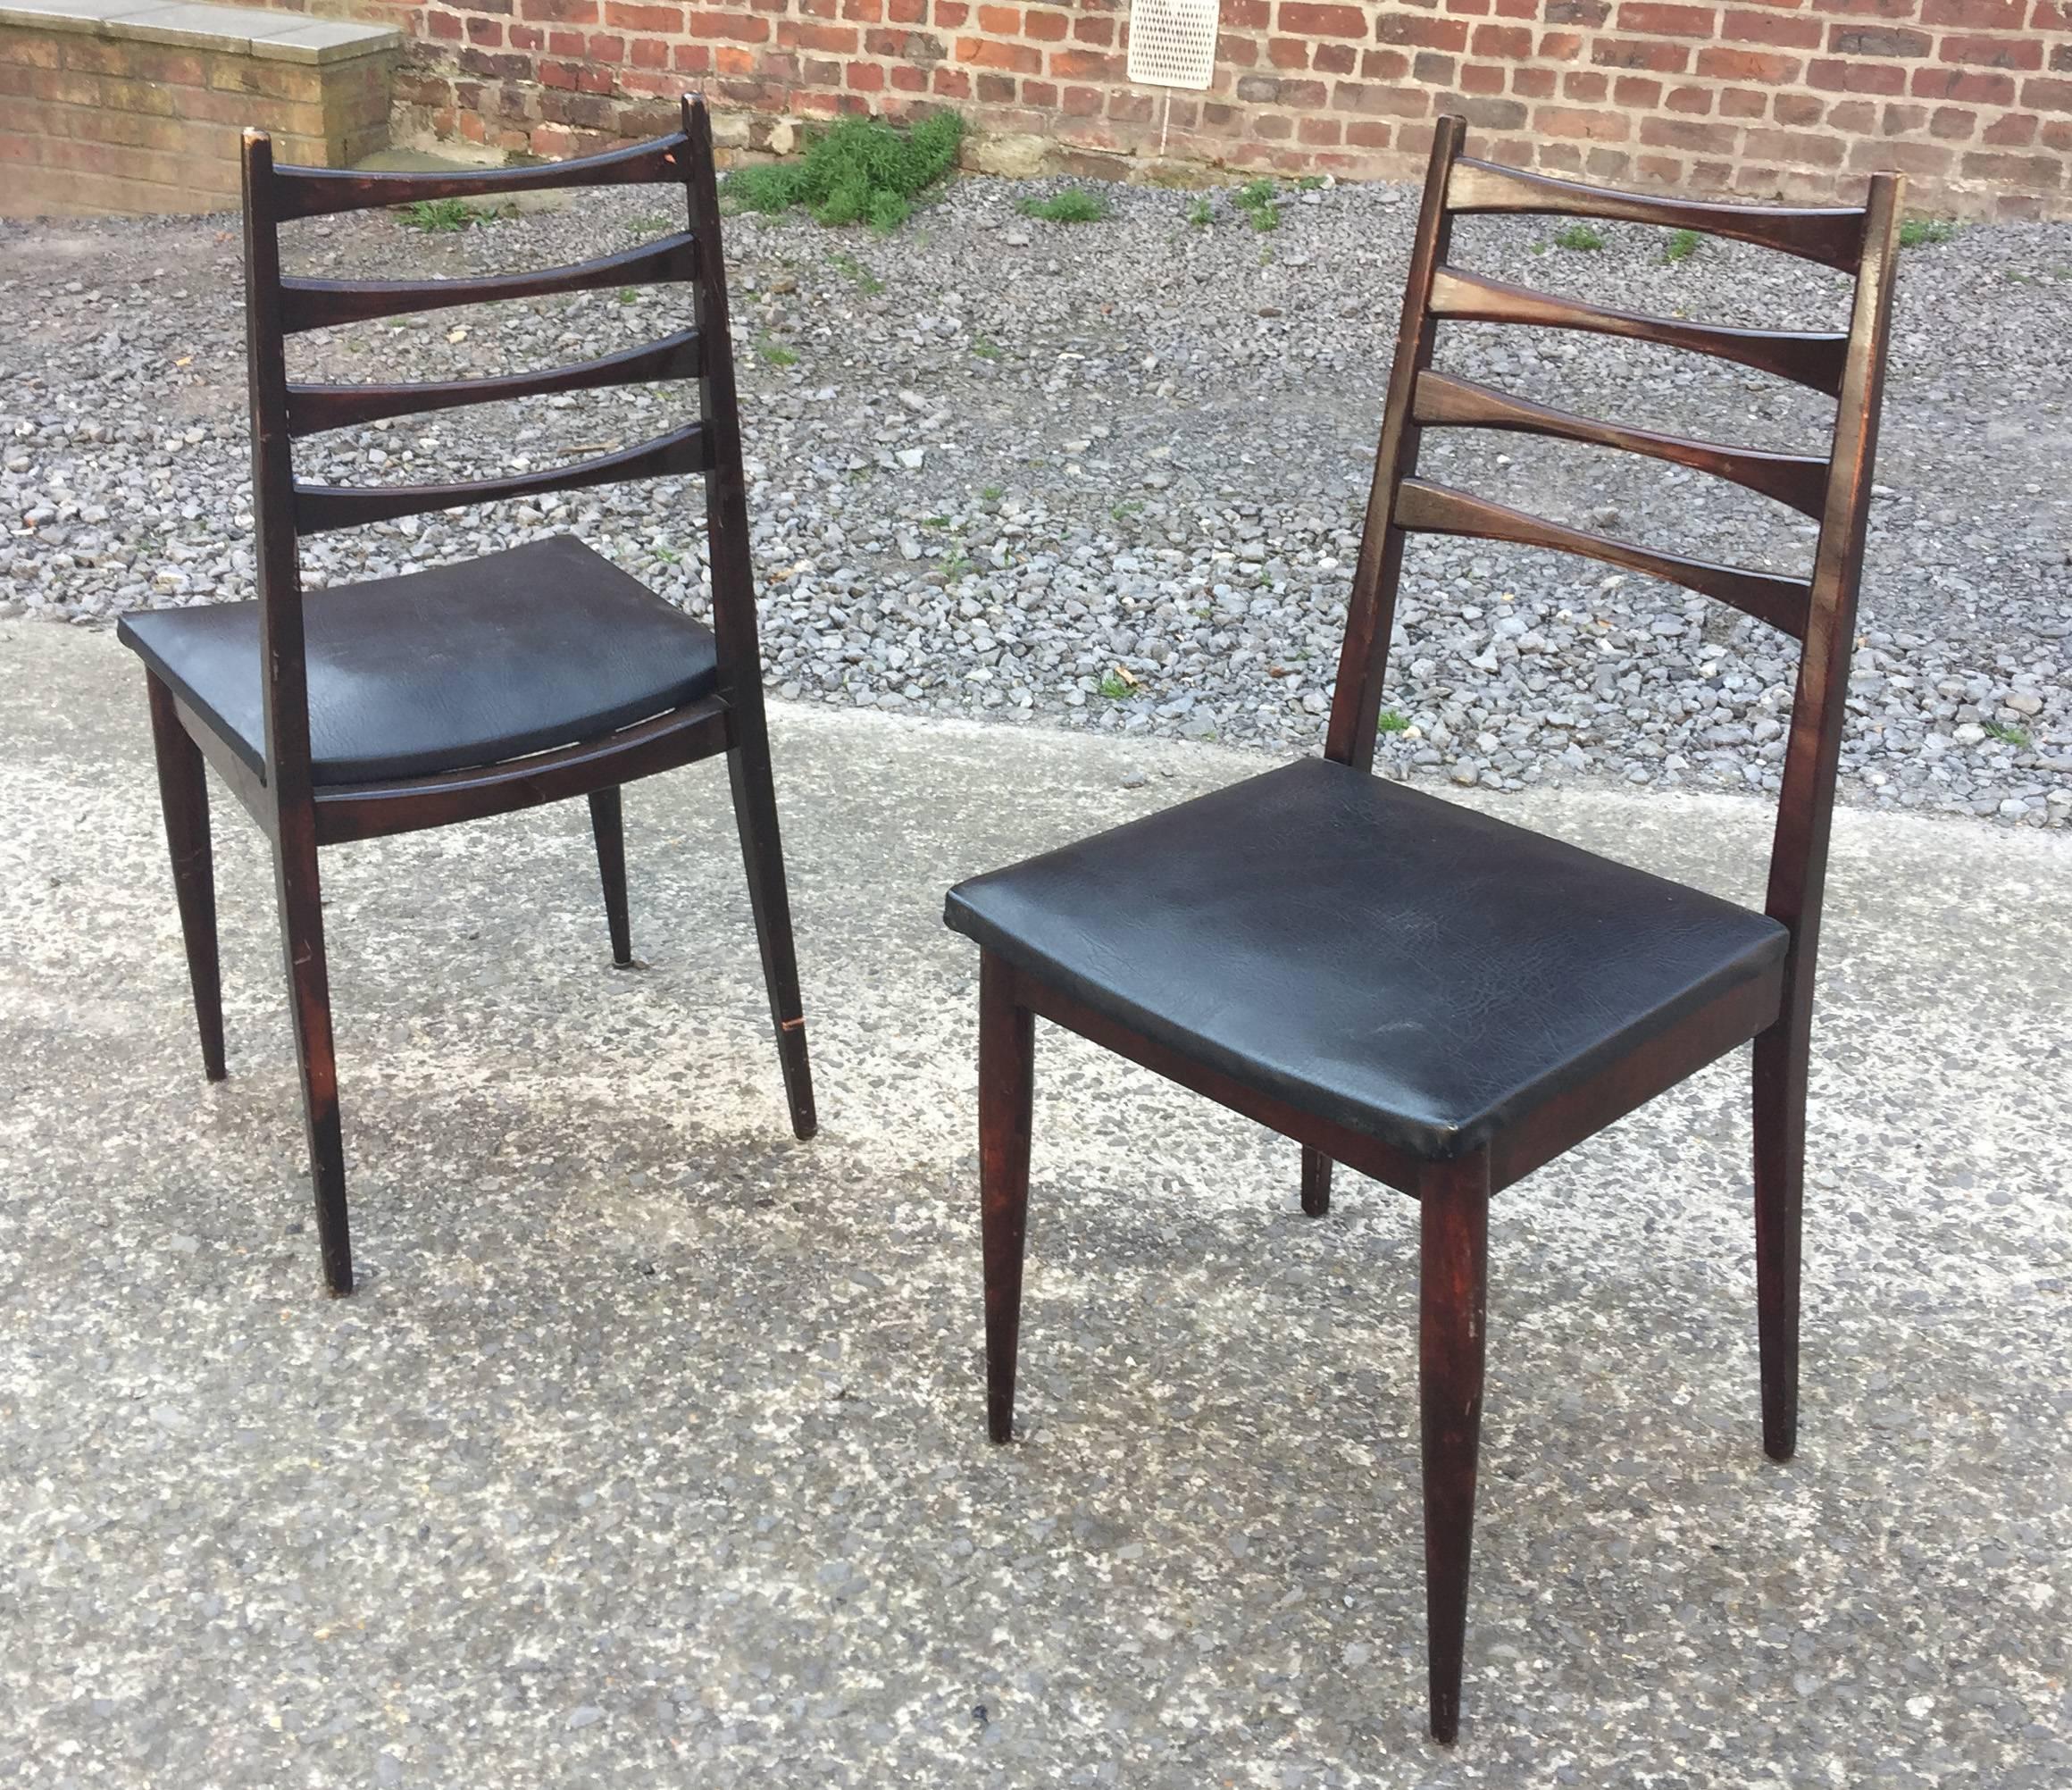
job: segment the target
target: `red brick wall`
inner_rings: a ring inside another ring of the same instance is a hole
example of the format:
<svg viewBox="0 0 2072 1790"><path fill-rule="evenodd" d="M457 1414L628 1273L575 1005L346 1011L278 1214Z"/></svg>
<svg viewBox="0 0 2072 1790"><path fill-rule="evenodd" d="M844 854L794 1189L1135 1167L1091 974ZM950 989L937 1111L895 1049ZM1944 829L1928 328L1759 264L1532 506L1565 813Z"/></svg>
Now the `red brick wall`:
<svg viewBox="0 0 2072 1790"><path fill-rule="evenodd" d="M1977 214L2072 214L2072 0L1223 0L1216 80L1206 95L1131 86L1124 69L1128 0L1029 5L952 0L423 0L384 8L420 41L397 91L405 123L440 136L554 155L667 128L675 95L695 86L737 116L736 141L785 147L788 119L954 104L1005 166L1046 145L1053 168L1120 172L1117 158L1157 158L1279 171L1399 177L1415 172L1437 112L1465 112L1475 153L1521 165L1642 187L1668 185L1814 201L1855 195L1867 171L1894 167L1912 176L1915 205Z"/></svg>

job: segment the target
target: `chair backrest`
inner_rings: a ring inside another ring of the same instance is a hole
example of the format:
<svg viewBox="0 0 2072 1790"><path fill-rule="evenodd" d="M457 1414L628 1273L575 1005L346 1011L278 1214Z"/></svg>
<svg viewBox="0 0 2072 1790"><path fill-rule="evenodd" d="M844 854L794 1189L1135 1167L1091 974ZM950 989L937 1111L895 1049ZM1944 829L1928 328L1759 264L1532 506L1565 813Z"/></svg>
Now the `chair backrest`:
<svg viewBox="0 0 2072 1790"><path fill-rule="evenodd" d="M1727 603L1802 642L1770 868L1767 910L1792 931L1794 966L1810 966L1826 856L1890 320L1901 185L1895 175L1874 174L1863 208L1786 209L1631 196L1463 158L1464 121L1449 115L1439 121L1415 240L1381 443L1351 598L1326 746L1327 757L1370 768L1406 537L1417 532L1467 536L1568 551L1676 583ZM1735 238L1842 271L1856 281L1847 332L1750 330L1631 314L1485 279L1448 264L1452 223L1460 213L1544 213L1635 222ZM1455 426L1513 431L1601 446L1698 469L1771 497L1820 523L1810 578L1799 579L1682 557L1551 522L1417 475L1423 431ZM1448 319L1578 330L1695 351L1768 372L1835 397L1837 415L1825 454L1784 454L1684 439L1555 410L1432 369L1437 325Z"/></svg>
<svg viewBox="0 0 2072 1790"><path fill-rule="evenodd" d="M248 130L242 140L248 362L269 781L277 803L306 796L310 752L297 542L305 534L472 504L668 474L705 473L714 623L723 688L761 685L736 392L710 125L703 101L685 97L680 130L653 141L566 163L455 173L368 173L274 164L267 134ZM681 186L686 197L685 229L632 249L541 272L437 280L332 280L281 275L279 228L286 222L354 211L535 190L647 183ZM286 373L285 338L302 331L449 306L664 282L690 284L694 326L643 347L555 370L458 381L332 385L290 381ZM698 420L623 450L549 468L460 483L336 486L305 482L295 476L291 447L296 438L393 417L500 400L676 379L698 380Z"/></svg>

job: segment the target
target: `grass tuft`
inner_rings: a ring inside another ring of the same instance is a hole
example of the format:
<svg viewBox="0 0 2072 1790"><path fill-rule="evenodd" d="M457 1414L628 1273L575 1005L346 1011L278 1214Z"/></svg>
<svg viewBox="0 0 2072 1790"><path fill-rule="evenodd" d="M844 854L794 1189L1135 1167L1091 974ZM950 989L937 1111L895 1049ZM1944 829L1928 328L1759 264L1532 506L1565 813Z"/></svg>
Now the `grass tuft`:
<svg viewBox="0 0 2072 1790"><path fill-rule="evenodd" d="M1605 247L1605 239L1598 231L1587 224L1578 222L1567 227L1553 238L1556 247L1573 252L1594 252Z"/></svg>
<svg viewBox="0 0 2072 1790"><path fill-rule="evenodd" d="M1377 726L1380 732L1385 733L1401 733L1409 727L1409 721L1397 709L1390 708L1382 711L1378 716Z"/></svg>
<svg viewBox="0 0 2072 1790"><path fill-rule="evenodd" d="M1949 243L1957 234L1957 225L1950 220L1917 216L1902 221L1899 234L1899 242L1903 248Z"/></svg>
<svg viewBox="0 0 2072 1790"><path fill-rule="evenodd" d="M405 226L429 233L446 233L461 231L484 222L496 214L492 212L481 211L461 197L413 202L399 208L402 222Z"/></svg>
<svg viewBox="0 0 2072 1790"><path fill-rule="evenodd" d="M777 213L802 205L823 225L835 228L864 222L882 233L895 230L910 216L914 199L945 178L954 165L965 125L957 113L940 112L904 130L877 117L850 116L813 137L803 154L792 161L737 169L728 177L724 195L732 210Z"/></svg>
<svg viewBox="0 0 2072 1790"><path fill-rule="evenodd" d="M1103 221L1110 215L1110 208L1105 197L1081 188L1069 188L1045 200L1023 198L1016 208L1024 216L1053 222L1069 224Z"/></svg>
<svg viewBox="0 0 2072 1790"><path fill-rule="evenodd" d="M1690 258L1696 254L1702 243L1700 232L1687 229L1679 229L1671 233L1665 247L1664 258L1668 264L1674 265Z"/></svg>

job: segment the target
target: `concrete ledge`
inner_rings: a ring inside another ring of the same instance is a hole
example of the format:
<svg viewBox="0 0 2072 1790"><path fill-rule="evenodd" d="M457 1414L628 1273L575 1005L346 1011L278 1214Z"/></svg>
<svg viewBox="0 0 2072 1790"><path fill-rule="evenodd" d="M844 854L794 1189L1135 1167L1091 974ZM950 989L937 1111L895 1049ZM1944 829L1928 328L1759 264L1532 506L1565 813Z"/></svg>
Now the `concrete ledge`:
<svg viewBox="0 0 2072 1790"><path fill-rule="evenodd" d="M391 28L242 8L152 0L0 0L0 216L145 213L226 210L236 205L239 187L238 138L248 126L272 131L281 162L320 166L347 166L387 146L393 71L404 38Z"/></svg>
<svg viewBox="0 0 2072 1790"><path fill-rule="evenodd" d="M69 31L275 60L324 64L397 51L404 45L402 32L391 28L245 8L162 0L0 0L0 25L40 31Z"/></svg>

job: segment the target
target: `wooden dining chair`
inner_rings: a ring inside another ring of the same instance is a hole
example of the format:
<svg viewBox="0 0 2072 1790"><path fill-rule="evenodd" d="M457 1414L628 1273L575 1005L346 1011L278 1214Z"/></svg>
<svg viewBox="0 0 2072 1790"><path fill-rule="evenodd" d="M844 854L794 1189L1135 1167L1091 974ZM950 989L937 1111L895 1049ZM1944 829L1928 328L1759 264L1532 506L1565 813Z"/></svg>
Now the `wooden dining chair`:
<svg viewBox="0 0 2072 1790"><path fill-rule="evenodd" d="M449 174L375 174L275 165L265 133L243 138L245 263L258 600L131 615L118 633L144 660L173 875L208 1079L225 1075L205 763L214 769L272 840L325 1282L333 1294L351 1292L353 1275L319 873L319 849L588 796L614 963L631 965L620 790L631 781L724 753L791 1122L802 1140L816 1126L766 735L740 440L710 126L703 104L686 100L676 134L564 163ZM305 593L299 577L299 538L345 526L619 481L703 473L714 626L701 626L572 537L561 533L464 563ZM681 187L686 227L643 247L544 272L433 280L338 280L282 276L278 239L282 222L400 204L637 182ZM665 282L690 284L695 326L648 346L550 372L415 384L317 384L286 377L284 339L298 332L453 305ZM545 394L695 378L698 418L645 443L572 464L459 483L341 487L302 481L291 464L295 439L385 418Z"/></svg>
<svg viewBox="0 0 2072 1790"><path fill-rule="evenodd" d="M1900 182L1876 175L1863 209L1781 209L1628 196L1462 158L1463 122L1446 117L1435 132L1324 757L1293 764L955 888L947 923L981 944L979 1078L989 1417L995 1443L1011 1436L1031 1145L1033 1016L1040 1015L1300 1142L1304 1210L1325 1212L1333 1159L1414 1196L1420 1203L1419 1366L1431 1734L1457 1735L1483 1385L1489 1198L1724 1054L1753 1040L1755 1236L1764 1443L1781 1460L1794 1450L1803 1148L1816 945L1890 315ZM1738 608L1802 642L1764 913L1746 909L1370 774L1405 541L1421 531L1562 549L1683 585ZM1549 213L1636 222L1728 237L1842 271L1854 280L1847 332L1751 330L1638 315L1499 283L1450 264L1452 220L1481 213ZM1767 495L1820 524L1809 579L1722 566L1562 526L1418 475L1423 433L1458 426L1515 431L1603 446L1700 470ZM1783 454L1690 440L1550 409L1432 369L1436 328L1450 319L1578 330L1693 350L1784 377L1837 400L1826 453Z"/></svg>

